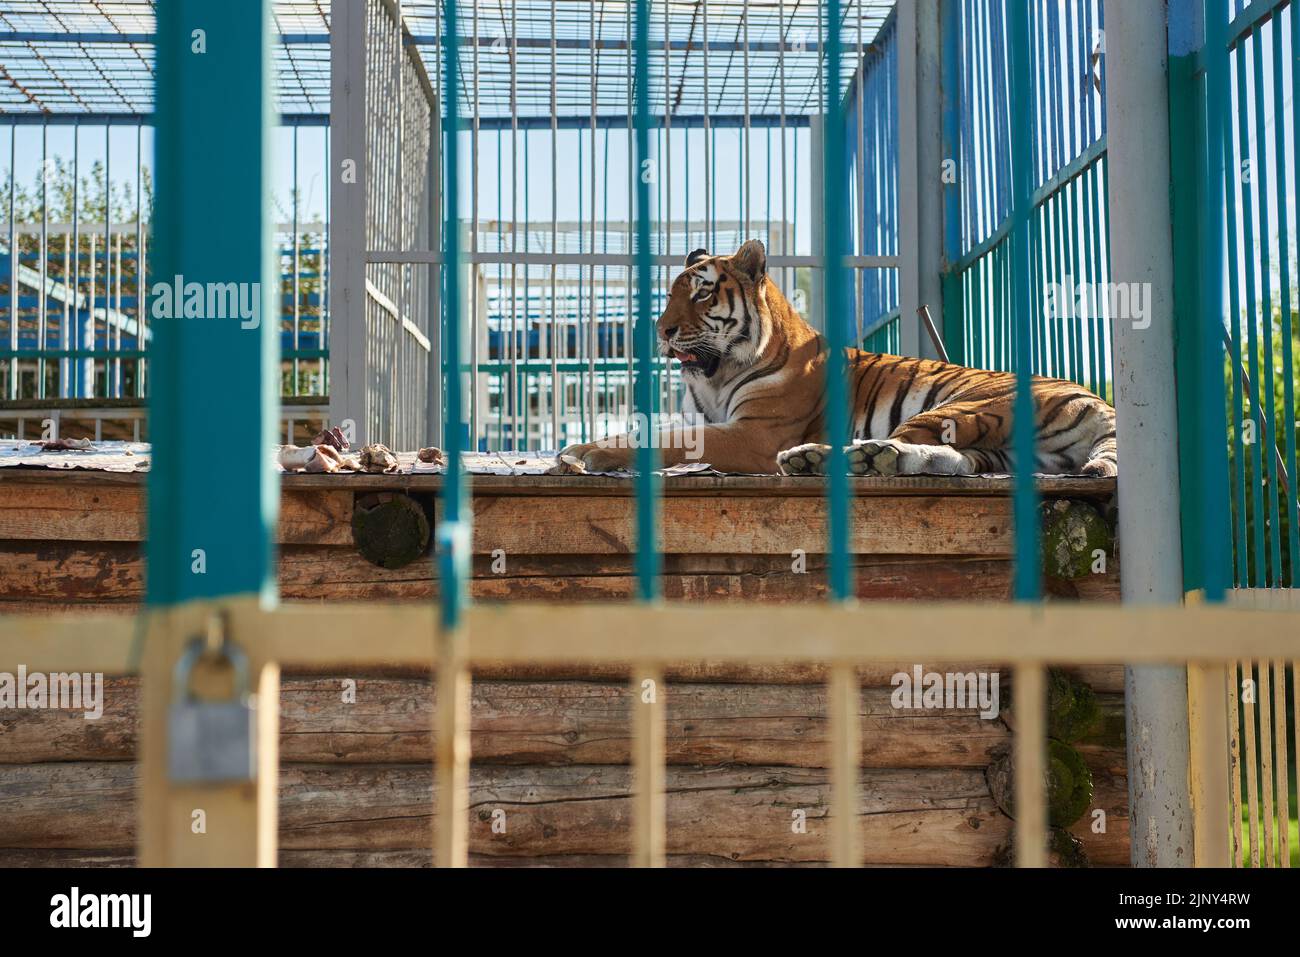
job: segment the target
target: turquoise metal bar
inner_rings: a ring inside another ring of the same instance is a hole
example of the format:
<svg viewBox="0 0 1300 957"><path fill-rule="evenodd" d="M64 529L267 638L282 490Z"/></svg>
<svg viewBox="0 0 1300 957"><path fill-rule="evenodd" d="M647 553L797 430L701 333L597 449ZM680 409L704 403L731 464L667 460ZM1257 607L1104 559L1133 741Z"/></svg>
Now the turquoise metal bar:
<svg viewBox="0 0 1300 957"><path fill-rule="evenodd" d="M1020 601L1036 601L1041 595L1041 569L1037 496L1033 481L1035 458L1034 408L1031 388L1030 347L1032 303L1030 293L1032 259L1029 233L1033 187L1033 112L1019 109L1012 113L1012 239L1014 256L1011 266L1013 295L1014 369L1018 377L1013 413L1013 452L1015 463L1014 515L1016 555L1014 577L1014 597ZM1028 10L1024 4L1012 3L1007 5L1009 25L1009 70L1013 86L1021 82L1032 85L1035 81L1029 68L1030 38Z"/></svg>
<svg viewBox="0 0 1300 957"><path fill-rule="evenodd" d="M1250 583L1250 552L1247 534L1247 498L1248 492L1243 424L1244 397L1241 360L1241 314L1238 267L1237 199L1233 183L1233 165L1226 162L1221 164L1223 168L1226 215L1226 235L1225 256L1228 266L1228 318L1231 389L1231 438L1234 467L1231 473L1231 499L1234 515L1235 587L1247 587ZM1231 142L1231 112L1225 109L1219 122L1222 132L1220 142L1228 149Z"/></svg>
<svg viewBox="0 0 1300 957"><path fill-rule="evenodd" d="M271 543L278 510L278 484L268 451L277 434L279 344L273 304L276 293L268 215L270 127L273 123L268 2L215 5L200 0L171 0L157 9L155 167L158 201L155 214L155 298L182 294L197 284L238 282L250 307L248 319L155 318L150 354L153 379L149 413L154 450L149 478L148 602L154 606L220 596L257 595L269 603L276 597ZM251 452L214 467L210 437L231 433L233 427Z"/></svg>
<svg viewBox="0 0 1300 957"><path fill-rule="evenodd" d="M1286 462L1291 486L1287 489L1288 553L1290 568L1289 586L1295 588L1300 579L1300 491L1297 487L1300 478L1297 474L1297 453L1295 381L1297 371L1293 346L1293 324L1290 297L1290 277L1286 271L1291 258L1284 238L1281 258L1283 266L1281 282L1284 299L1282 314L1282 363L1284 387ZM1294 69L1295 57L1300 48L1300 11L1292 4L1289 17L1290 22L1289 51L1293 65L1291 72L1292 134L1292 162L1300 152L1300 70ZM1281 83L1283 76L1280 26L1275 26L1274 48L1275 106L1284 102ZM1278 146L1278 169L1285 170L1284 132L1280 123L1274 123ZM1293 233L1297 254L1300 258L1300 204L1292 204L1296 210L1296 219ZM1285 203L1279 206L1281 220L1285 222Z"/></svg>
<svg viewBox="0 0 1300 957"><path fill-rule="evenodd" d="M438 549L440 620L446 630L458 626L465 597L471 541L471 516L465 504L462 458L467 443L462 373L464 361L462 318L459 200L460 169L459 52L457 0L444 0L444 131L443 158L446 181L444 193L445 216L442 315L442 372L446 388L444 439L446 444L447 472L443 488L443 520L439 526L437 541Z"/></svg>
<svg viewBox="0 0 1300 957"><path fill-rule="evenodd" d="M642 416L643 434L636 451L637 556L636 565L639 598L646 602L659 597L659 557L657 540L658 504L657 450L648 439L658 412L658 391L655 387L656 325L652 312L653 290L650 231L651 219L649 182L647 176L638 174L636 180L636 241L635 260L637 280L636 357L636 409ZM637 0L635 34L635 135L638 172L647 168L641 164L650 158L649 139L649 0Z"/></svg>
<svg viewBox="0 0 1300 957"><path fill-rule="evenodd" d="M831 595L835 600L846 600L853 595L853 576L849 558L849 492L844 444L849 438L846 348L848 307L848 286L842 261L846 251L846 211L843 198L847 193L844 135L846 123L840 103L841 25L841 0L828 0L826 12L826 44L824 94L823 221L824 225L823 264L825 331L828 353L826 368L826 429L831 451L828 463L828 498Z"/></svg>
<svg viewBox="0 0 1300 957"><path fill-rule="evenodd" d="M1245 269L1242 306L1246 317L1249 377L1250 382L1248 399L1254 424L1255 440L1250 446L1251 468L1249 473L1253 519L1252 554L1254 587L1267 587L1267 549L1261 481L1264 467L1261 445L1264 432L1259 392L1258 351L1255 316L1256 302L1256 273L1253 260L1255 242L1251 195L1253 178L1237 176L1240 187L1240 201ZM1238 44L1235 53L1239 152L1238 159L1242 164L1250 161L1250 139L1247 88L1246 52L1244 44ZM1207 66L1207 85L1210 81L1210 70L1216 65L1211 61ZM1213 21L1207 17L1207 31ZM1225 89L1223 107L1227 108ZM1207 89L1207 110L1210 93Z"/></svg>
<svg viewBox="0 0 1300 957"><path fill-rule="evenodd" d="M1220 4L1206 2L1206 49L1211 52L1206 64L1207 166L1204 179L1206 190L1203 276L1202 317L1198 369L1200 407L1196 418L1201 432L1195 441L1200 451L1202 500L1198 503L1203 523L1201 583L1207 602L1222 602L1230 570L1230 530L1224 502L1229 501L1227 469L1222 453L1227 432L1224 414L1223 298L1224 242L1224 176L1220 174L1227 157L1225 129L1216 119L1228 113L1227 84L1226 9Z"/></svg>
<svg viewBox="0 0 1300 957"><path fill-rule="evenodd" d="M1263 65L1264 55L1264 27L1258 24L1252 35L1252 94L1255 129L1254 153L1251 166L1255 190L1259 228L1259 291L1261 295L1260 319L1263 342L1263 357L1255 383L1264 416L1267 510L1269 534L1269 583L1273 588L1281 585L1281 553L1278 493L1276 416L1272 407L1274 393L1272 264L1271 251L1272 233L1269 214L1270 198L1267 152L1268 131L1267 127Z"/></svg>

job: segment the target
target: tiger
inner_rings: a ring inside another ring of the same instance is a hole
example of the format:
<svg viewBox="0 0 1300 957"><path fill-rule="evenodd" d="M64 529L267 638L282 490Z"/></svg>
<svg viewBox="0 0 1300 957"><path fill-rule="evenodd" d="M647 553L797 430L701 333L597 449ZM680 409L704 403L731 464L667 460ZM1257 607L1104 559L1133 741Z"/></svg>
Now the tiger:
<svg viewBox="0 0 1300 957"><path fill-rule="evenodd" d="M671 287L669 299L656 327L659 354L679 362L683 386L682 411L701 425L672 424L665 432L698 427L694 442L684 435L660 434L655 440L664 467L686 464L693 453L723 473L824 475L832 456L826 434L824 384L830 355L825 341L792 306L767 271L766 250L760 240L748 240L731 256L712 255L703 249L692 250ZM937 361L847 348L852 439L844 451L850 473L863 476L970 475L1012 472L1012 411L1016 390L1016 375ZM1034 410L1036 469L1040 474L1108 477L1117 475L1115 410L1099 396L1072 381L1033 375L1031 389ZM631 471L635 466L637 437L630 435L567 446L556 460L589 472Z"/></svg>

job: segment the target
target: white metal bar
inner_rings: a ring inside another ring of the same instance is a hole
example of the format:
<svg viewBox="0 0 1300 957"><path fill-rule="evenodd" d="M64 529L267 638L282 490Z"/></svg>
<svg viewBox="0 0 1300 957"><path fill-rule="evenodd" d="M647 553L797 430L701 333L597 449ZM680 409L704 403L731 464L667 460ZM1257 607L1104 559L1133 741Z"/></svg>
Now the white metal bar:
<svg viewBox="0 0 1300 957"><path fill-rule="evenodd" d="M714 197L713 192L715 185L712 180L712 133L710 121L711 106L710 87L709 52L710 46L708 13L709 9L709 0L702 0L701 8L702 16L702 49L704 106L703 111L704 177L705 191L705 218L708 240L707 245L710 252L716 253L716 234Z"/></svg>
<svg viewBox="0 0 1300 957"><path fill-rule="evenodd" d="M300 316L299 301L300 279L300 251L298 235L299 203L298 177L299 139L299 126L295 123L292 128L292 161L293 167L292 178L293 184L292 197L292 340L295 353L300 347ZM291 395L299 395L299 360L295 354L292 364L292 376ZM279 297L277 293L276 300L276 318L278 324L279 314Z"/></svg>
<svg viewBox="0 0 1300 957"><path fill-rule="evenodd" d="M477 450L479 441L480 399L479 365L480 361L479 341L480 337L479 318L480 305L479 274L475 257L479 251L479 150L480 128L480 84L479 45L475 41L472 54L473 90L471 153L471 220L468 259L474 266L470 288L470 338L471 362L470 381L472 386L470 401L471 435L471 448ZM474 36L478 36L479 3L473 3L472 8L472 21Z"/></svg>
<svg viewBox="0 0 1300 957"><path fill-rule="evenodd" d="M9 398L14 399L18 398L18 385L19 369L16 354L18 347L18 307L17 280L19 261L19 253L15 228L16 148L17 125L10 123L10 150L8 202L8 244L10 256L9 297L9 348L14 355L9 359Z"/></svg>
<svg viewBox="0 0 1300 957"><path fill-rule="evenodd" d="M327 172L333 181L330 196L330 301L331 305L329 421L337 425L350 418L355 424L356 444L364 444L368 438L368 406L365 388L366 232L367 149L366 142L367 107L366 102L366 3L341 4L333 11L330 42L331 94L330 152L335 166Z"/></svg>
<svg viewBox="0 0 1300 957"><path fill-rule="evenodd" d="M146 262L146 251L147 235L143 226L143 157L142 144L143 124L137 124L136 153L137 161L136 196L137 310L137 349L143 349L147 339L148 312L146 302L148 288ZM143 398L146 393L145 374L147 362L138 358L135 363L136 375L136 396ZM138 441L139 428L137 423L135 434ZM331 177L327 168L327 183Z"/></svg>
<svg viewBox="0 0 1300 957"><path fill-rule="evenodd" d="M627 388L627 409L632 409L631 394L633 380L632 319L633 311L632 280L635 263L633 252L633 222L636 215L650 217L650 210L635 210L636 177L647 172L636 168L633 126L633 82L632 3L626 3L625 8L625 25L626 47L625 75L627 126L627 190L629 214L626 219L625 246L628 281L625 286L624 351L626 362ZM608 387L608 372L605 376L606 405L609 410Z"/></svg>
<svg viewBox="0 0 1300 957"><path fill-rule="evenodd" d="M114 301L113 312L118 315L122 315L121 290L122 268L122 236L119 231L115 238L114 260L115 264L114 279ZM115 358L111 389L107 394L117 397L121 396L122 362L121 358ZM122 323L118 322L113 325L114 350L122 352ZM106 309L106 324L110 314ZM140 331L137 325L137 336Z"/></svg>
<svg viewBox="0 0 1300 957"><path fill-rule="evenodd" d="M597 179L596 155L598 102L597 97L597 81L598 67L596 37L597 10L593 0L590 22L590 75L591 147L589 160L590 164L590 226L591 252L595 254L597 237L596 213ZM597 345L596 314L597 301L596 292L596 271L593 263L590 276L587 352L588 364L587 399L589 414L590 434L588 440L596 438L596 395L597 383L596 360Z"/></svg>
<svg viewBox="0 0 1300 957"><path fill-rule="evenodd" d="M856 162L854 166L857 187L856 204L852 207L853 224L849 233L855 238L854 247L857 252L864 252L866 247L865 226L866 198L864 114L866 94L866 75L864 53L863 20L862 0L855 0L856 12L856 41L857 53L854 73L857 91L857 125ZM858 270L854 275L854 314L856 333L854 345L861 347L863 340L863 326L865 307L865 287L862 273Z"/></svg>
<svg viewBox="0 0 1300 957"><path fill-rule="evenodd" d="M741 216L743 223L742 242L752 238L750 226L751 176L751 143L749 81L749 0L744 0L741 11L742 39L743 52L742 67L743 126L741 143L742 173L741 183L742 205Z"/></svg>
<svg viewBox="0 0 1300 957"><path fill-rule="evenodd" d="M556 0L551 0L551 66L550 89L551 125L551 252L553 257L558 253L558 116L557 69ZM550 346L551 370L549 403L551 412L552 430L552 441L557 449L563 446L560 435L559 410L563 389L558 376L558 360L556 336L557 328L557 275L558 265L553 258L550 266L550 297L551 303Z"/></svg>
<svg viewBox="0 0 1300 957"><path fill-rule="evenodd" d="M72 299L76 317L76 328L80 332L80 227L80 205L81 199L79 187L80 179L79 155L80 125L74 125L73 130L73 244L74 254L72 271L73 281L71 297L65 297L64 308L65 319L62 344L66 348L75 348L75 342L72 337L72 325L68 318L68 298ZM74 360L65 359L60 362L60 376L59 395L66 397L70 395L70 374L74 367ZM93 280L91 287L90 309L93 317ZM42 281L42 299L48 291ZM48 237L48 224L44 225ZM65 269L65 283L68 274Z"/></svg>
<svg viewBox="0 0 1300 957"><path fill-rule="evenodd" d="M120 325L118 329L118 341L114 345L112 341L112 330L109 323L111 286L113 272L111 225L112 216L111 141L110 133L111 127L105 124L105 201L104 246L105 264L104 279L105 317L105 346L120 349ZM105 361L106 395L113 395L112 385L113 369L120 373L120 359L116 359L111 362ZM85 362L89 373L89 395L94 396L94 378L95 360L91 359ZM90 304L90 322L92 330L91 348L94 344L94 302L93 297Z"/></svg>
<svg viewBox="0 0 1300 957"><path fill-rule="evenodd" d="M662 228L664 240L662 253L669 258L673 257L672 238L673 219L672 212L672 119L673 105L671 99L671 46L670 35L671 9L665 4L664 15L664 152L663 160L665 183L665 208L663 214L664 223ZM676 411L677 392L673 367L670 363L664 373L667 385L668 412L672 416ZM672 272L665 271L663 277L666 291L671 292Z"/></svg>
<svg viewBox="0 0 1300 957"><path fill-rule="evenodd" d="M786 84L785 59L787 28L785 18L784 0L779 0L778 6L779 26L778 78L781 161L781 255L789 255L789 230L788 189L789 185L787 136L786 131L785 88ZM789 267L783 267L782 279L783 293L793 300L794 289L791 283L791 273Z"/></svg>
<svg viewBox="0 0 1300 957"><path fill-rule="evenodd" d="M62 302L64 338L68 340L63 343L64 348L75 348L75 343L68 339L70 335L71 322L70 318L72 314L70 308L74 300L79 304L79 298L73 290L72 294L65 293ZM68 397L68 383L71 378L67 371L74 360L64 358L60 363L60 396ZM66 233L63 238L63 273L66 288L66 278L69 273L70 244Z"/></svg>
<svg viewBox="0 0 1300 957"><path fill-rule="evenodd" d="M1127 543L1121 583L1124 602L1177 604L1183 597L1177 460L1160 454L1161 448L1177 448L1172 296L1173 264L1168 176L1169 162L1166 10L1164 0L1129 0L1107 6L1108 152L1115 171L1110 208L1110 258L1117 281L1142 281L1149 291L1152 321L1150 330L1116 318L1113 325L1115 355L1123 355L1127 372L1115 381L1119 453L1126 465L1119 478L1120 538ZM1127 727L1144 731L1128 734L1129 804L1136 839L1131 846L1134 866L1177 866L1193 859L1186 670L1178 667L1126 668Z"/></svg>
<svg viewBox="0 0 1300 957"><path fill-rule="evenodd" d="M89 330L91 334L91 346L94 342L94 306L96 290L97 273L96 256L96 247L97 235L93 231L87 235L89 245L88 254L88 290L87 305L89 313ZM83 363L78 369L76 393L79 397L85 391L85 385L82 380L82 374L85 370ZM63 335L64 342L69 342L71 329L65 329ZM84 347L84 343L78 342L78 345ZM72 390L67 390L70 395ZM76 325L80 326L80 320Z"/></svg>
<svg viewBox="0 0 1300 957"><path fill-rule="evenodd" d="M49 162L48 157L48 123L42 123L41 164L41 227L39 262L39 269L41 280L41 287L38 299L38 346L43 352L47 347L47 285L48 197ZM42 357L37 363L36 395L43 399L46 393L45 374L45 361Z"/></svg>

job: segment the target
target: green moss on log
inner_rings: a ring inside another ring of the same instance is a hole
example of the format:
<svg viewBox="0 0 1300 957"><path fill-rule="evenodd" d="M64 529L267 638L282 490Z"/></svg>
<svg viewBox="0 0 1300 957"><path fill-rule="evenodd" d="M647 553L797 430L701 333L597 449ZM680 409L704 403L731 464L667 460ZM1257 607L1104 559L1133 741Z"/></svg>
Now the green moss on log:
<svg viewBox="0 0 1300 957"><path fill-rule="evenodd" d="M1042 527L1042 550L1044 574L1050 578L1076 580L1095 573L1100 551L1108 562L1113 551L1113 535L1108 524L1093 505L1080 501L1055 499L1043 503L1041 507Z"/></svg>
<svg viewBox="0 0 1300 957"><path fill-rule="evenodd" d="M1070 826L1082 817L1091 803L1093 795L1093 781L1091 773L1079 752L1069 745L1055 740L1048 740L1048 786L1049 822L1052 827L1062 828Z"/></svg>
<svg viewBox="0 0 1300 957"><path fill-rule="evenodd" d="M359 498L353 508L353 539L361 555L376 565L389 569L399 569L411 563L423 554L427 548L430 536L429 522L422 505L409 496L398 493L376 493Z"/></svg>
<svg viewBox="0 0 1300 957"><path fill-rule="evenodd" d="M1105 730L1101 706L1093 689L1063 669L1049 667L1047 682L1047 737L1073 744L1087 738L1097 744L1096 738ZM1015 685L1002 693L1001 707L1010 727L1014 727Z"/></svg>
<svg viewBox="0 0 1300 957"><path fill-rule="evenodd" d="M1055 740L1048 740L1046 786L1048 802L1049 824L1053 827L1067 827L1079 820L1087 810L1093 798L1093 782L1090 770L1077 751L1069 745ZM1011 752L1007 751L996 759L986 771L991 796L1000 809L1010 817L1015 818L1014 779L1014 761Z"/></svg>
<svg viewBox="0 0 1300 957"><path fill-rule="evenodd" d="M1048 737L1069 743L1074 743L1100 729L1102 718L1100 705L1091 687L1083 682L1079 681L1062 669L1048 669Z"/></svg>
<svg viewBox="0 0 1300 957"><path fill-rule="evenodd" d="M1054 828L1049 831L1048 844L1048 866L1059 868L1085 868L1091 866L1082 842L1075 835L1064 829ZM1004 844L998 846L994 851L993 867L1015 867L1015 842L1013 836Z"/></svg>

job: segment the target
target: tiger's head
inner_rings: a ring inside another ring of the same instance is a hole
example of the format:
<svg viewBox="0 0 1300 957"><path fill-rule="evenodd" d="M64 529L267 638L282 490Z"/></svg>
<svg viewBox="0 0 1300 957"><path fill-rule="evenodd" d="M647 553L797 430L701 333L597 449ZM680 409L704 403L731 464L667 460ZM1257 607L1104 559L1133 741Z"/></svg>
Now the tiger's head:
<svg viewBox="0 0 1300 957"><path fill-rule="evenodd" d="M660 353L678 358L684 372L709 378L718 374L720 369L749 366L765 352L773 332L772 307L776 301L785 302L767 276L765 246L758 240L748 240L731 256L715 256L700 248L690 253L685 262L685 269L674 281L666 308L658 323Z"/></svg>

